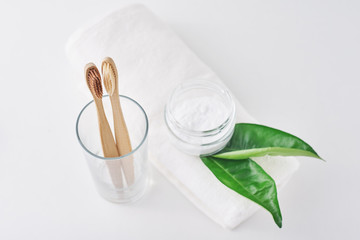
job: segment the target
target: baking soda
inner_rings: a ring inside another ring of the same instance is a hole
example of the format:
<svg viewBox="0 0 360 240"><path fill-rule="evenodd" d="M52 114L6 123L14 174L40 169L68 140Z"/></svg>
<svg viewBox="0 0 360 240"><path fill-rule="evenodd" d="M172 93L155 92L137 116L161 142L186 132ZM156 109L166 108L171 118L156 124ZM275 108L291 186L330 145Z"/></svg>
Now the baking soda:
<svg viewBox="0 0 360 240"><path fill-rule="evenodd" d="M186 153L197 156L205 154L212 154L222 149L230 139L232 135L235 123L235 108L231 96L227 90L220 85L209 81L202 80L194 81L179 85L175 90L165 108L165 120L169 129L170 139L175 147Z"/></svg>
<svg viewBox="0 0 360 240"><path fill-rule="evenodd" d="M205 131L214 129L220 126L225 121L228 116L228 111L226 105L217 98L212 97L208 96L203 96L201 97L197 97L185 99L174 108L174 117L179 124L183 127L188 130L197 131Z"/></svg>

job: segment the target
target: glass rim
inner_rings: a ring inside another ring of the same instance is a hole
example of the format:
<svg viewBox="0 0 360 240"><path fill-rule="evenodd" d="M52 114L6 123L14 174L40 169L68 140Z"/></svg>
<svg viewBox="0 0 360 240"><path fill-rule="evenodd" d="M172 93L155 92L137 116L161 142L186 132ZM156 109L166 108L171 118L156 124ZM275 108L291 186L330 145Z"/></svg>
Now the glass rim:
<svg viewBox="0 0 360 240"><path fill-rule="evenodd" d="M76 132L77 138L81 146L86 152L95 157L104 160L117 160L125 158L131 155L137 151L144 143L147 137L149 128L148 118L146 113L142 106L136 101L133 99L127 96L123 95L119 95L119 97L128 99L129 100L134 103L140 108L144 115L145 119L145 125L146 123L145 131L144 135L140 143L130 152L124 155L117 157L113 157L109 158L101 156L98 155L89 150L83 143L80 137L78 126L79 126L80 119L83 113L89 105L90 106L93 102L94 104L94 99L87 103L82 109L79 114L77 118L76 125ZM102 99L103 98L109 97L109 95L103 95Z"/></svg>

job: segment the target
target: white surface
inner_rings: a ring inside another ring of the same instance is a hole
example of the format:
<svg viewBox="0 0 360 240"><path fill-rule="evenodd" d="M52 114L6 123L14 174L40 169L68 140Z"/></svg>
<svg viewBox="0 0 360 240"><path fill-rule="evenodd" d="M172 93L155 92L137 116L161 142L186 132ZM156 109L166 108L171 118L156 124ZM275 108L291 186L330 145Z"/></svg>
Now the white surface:
<svg viewBox="0 0 360 240"><path fill-rule="evenodd" d="M88 99L79 94L75 79L70 79L70 69L64 54L64 44L70 33L95 15L107 12L121 4L117 1L52 3L31 1L0 3L0 25L1 29L0 62L2 77L0 132L0 239L185 239L268 239L359 239L358 221L360 192L358 182L360 167L358 153L359 135L360 49L359 3L354 1L154 1L148 0L147 5L168 23L203 60L226 82L243 104L260 122L294 133L308 142L326 159L327 163L312 159L302 159L302 167L279 196L284 221L283 228L278 230L266 211L260 211L234 231L224 230L201 213L155 170L153 186L143 200L132 206L120 206L105 202L96 193L76 139L74 130L76 116Z"/></svg>
<svg viewBox="0 0 360 240"><path fill-rule="evenodd" d="M198 157L187 155L177 149L171 142L164 118L164 111L165 105L175 87L198 78L209 84L221 81L212 70L208 67L185 45L178 36L149 9L142 4L130 4L108 15L90 26L80 29L71 35L66 45L66 54L74 69L74 74L81 82L79 90L86 92L86 96L90 95L83 76L83 67L90 61L94 61L99 67L104 56L110 55L114 60L119 70L119 91L126 96L130 96L142 105L148 116L149 122L148 147L150 159L156 168L161 173L206 215L225 228L232 229L251 216L259 209L258 205L224 186L209 170ZM297 159L271 158L266 157L256 160L275 181L280 192L291 177L299 169L299 163ZM236 122L254 122L254 120L234 97L236 113ZM127 121L131 121L131 116L127 116Z"/></svg>

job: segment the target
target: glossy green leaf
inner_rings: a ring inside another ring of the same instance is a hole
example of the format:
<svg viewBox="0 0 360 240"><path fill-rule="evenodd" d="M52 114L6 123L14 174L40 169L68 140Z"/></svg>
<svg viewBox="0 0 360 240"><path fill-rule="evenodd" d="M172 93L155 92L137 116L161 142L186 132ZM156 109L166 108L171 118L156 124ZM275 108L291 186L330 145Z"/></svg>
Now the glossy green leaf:
<svg viewBox="0 0 360 240"><path fill-rule="evenodd" d="M245 123L239 123L235 125L234 133L231 139L223 150L213 156L217 158L237 160L242 159L246 159L250 157L258 157L267 155L274 156L307 156L321 159L311 146L296 136L290 134L276 129L261 125Z"/></svg>
<svg viewBox="0 0 360 240"><path fill-rule="evenodd" d="M201 157L201 158L204 163L216 177L220 181L225 185L236 192L258 204L268 210L272 215L277 225L281 228L282 226L282 217L277 197L277 193L275 181L255 162L251 159L247 159L239 161L220 159L209 156Z"/></svg>

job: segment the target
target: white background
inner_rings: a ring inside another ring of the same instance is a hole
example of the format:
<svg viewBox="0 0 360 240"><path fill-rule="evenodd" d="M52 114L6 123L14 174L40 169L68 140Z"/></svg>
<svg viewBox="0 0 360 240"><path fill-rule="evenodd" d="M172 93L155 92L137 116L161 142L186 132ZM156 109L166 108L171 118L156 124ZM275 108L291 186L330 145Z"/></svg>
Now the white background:
<svg viewBox="0 0 360 240"><path fill-rule="evenodd" d="M0 67L1 73L0 116L0 239L265 239L360 239L359 203L360 193L359 181L360 117L359 111L360 95L360 1L218 1L214 0L142 1L171 26L188 45L222 78L253 116L262 123L296 134L312 145L327 162L306 158L301 159L302 166L279 196L283 217L283 229L278 229L268 212L261 210L233 231L223 229L209 219L186 199L157 171L153 169L153 183L146 196L134 205L124 206L109 203L100 198L96 192L75 135L75 120L82 106L90 99L80 93L78 85L81 80L73 79L64 51L66 40L72 32L96 16L105 14L131 1L4 1L0 2Z"/></svg>

